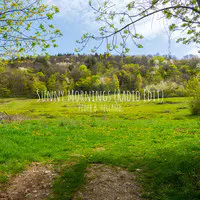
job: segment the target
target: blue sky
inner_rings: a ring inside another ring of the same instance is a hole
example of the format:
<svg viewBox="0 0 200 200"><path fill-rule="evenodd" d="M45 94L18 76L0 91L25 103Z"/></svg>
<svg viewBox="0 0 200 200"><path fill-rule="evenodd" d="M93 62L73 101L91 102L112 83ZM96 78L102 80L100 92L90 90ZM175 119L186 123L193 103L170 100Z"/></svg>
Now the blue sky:
<svg viewBox="0 0 200 200"><path fill-rule="evenodd" d="M55 5L60 8L60 13L54 18L53 22L58 29L60 29L63 34L63 37L57 40L59 47L55 49L49 49L49 53L53 55L59 53L75 53L74 50L77 47L81 47L77 45L76 40L80 39L83 33L89 32L90 33L97 33L100 26L94 19L95 15L93 10L88 6L88 1L82 0L46 0L49 5ZM168 40L166 30L163 25L163 21L154 19L154 20L149 19L136 25L137 30L145 36L141 43L143 44L144 48L138 49L131 41L127 44L130 48L130 55L143 55L160 53L161 54L168 54ZM173 33L171 43L171 50L172 54L181 59L184 55L191 54L200 55L197 50L199 50L197 46L193 44L189 45L177 44L175 41L180 33ZM81 53L90 53L91 48L93 48L96 43L91 41L88 45ZM122 2L125 6L130 0L113 0L117 5L121 6ZM102 45L98 52L104 53L106 50L106 45ZM115 52L112 53L116 54Z"/></svg>

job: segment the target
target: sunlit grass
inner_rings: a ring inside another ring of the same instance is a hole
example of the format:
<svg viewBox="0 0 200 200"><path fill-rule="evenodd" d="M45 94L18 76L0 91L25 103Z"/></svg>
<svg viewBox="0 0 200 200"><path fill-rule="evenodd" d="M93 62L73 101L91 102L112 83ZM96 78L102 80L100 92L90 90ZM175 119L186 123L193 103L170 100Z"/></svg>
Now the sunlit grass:
<svg viewBox="0 0 200 200"><path fill-rule="evenodd" d="M200 175L200 118L191 115L185 98L172 98L164 100L163 105L156 102L126 102L119 104L123 107L121 112L104 112L100 110L96 112L82 112L78 107L80 102L37 102L37 100L11 99L6 99L0 103L0 110L12 115L19 114L26 115L27 120L8 123L4 122L0 122L0 181L5 182L10 174L14 174L20 172L28 163L35 162L53 162L56 166L60 163L67 163L73 160L77 162L81 160L91 163L102 163L120 166L126 168L138 174L138 180L144 188L144 192L143 196L154 199L199 199ZM114 102L107 102L108 106Z"/></svg>

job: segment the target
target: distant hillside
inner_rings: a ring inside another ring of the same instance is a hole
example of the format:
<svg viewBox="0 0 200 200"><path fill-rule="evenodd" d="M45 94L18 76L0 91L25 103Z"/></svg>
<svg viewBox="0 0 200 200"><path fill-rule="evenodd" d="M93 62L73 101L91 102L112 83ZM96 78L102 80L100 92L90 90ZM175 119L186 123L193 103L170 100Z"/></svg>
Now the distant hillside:
<svg viewBox="0 0 200 200"><path fill-rule="evenodd" d="M188 56L189 59L183 59L179 60L174 58L170 59L165 56L155 55L157 56L114 56L106 54L102 55L84 55L60 54L56 56L51 56L47 61L44 57L30 58L22 58L19 60L5 61L1 61L0 68L0 97L31 96L31 97L36 96L36 90L47 90L51 91L56 90L63 90L65 91L73 89L86 91L91 90L110 90L111 92L115 90L138 90L147 89L151 90L156 89L164 89L167 96L184 96L188 81L191 81L195 79L199 80L200 70L200 58L193 56Z"/></svg>

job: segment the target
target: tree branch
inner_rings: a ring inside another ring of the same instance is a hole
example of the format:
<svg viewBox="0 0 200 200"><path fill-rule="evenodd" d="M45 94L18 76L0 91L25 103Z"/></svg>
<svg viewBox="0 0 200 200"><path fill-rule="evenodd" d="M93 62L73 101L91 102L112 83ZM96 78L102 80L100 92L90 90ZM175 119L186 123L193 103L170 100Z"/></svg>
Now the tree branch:
<svg viewBox="0 0 200 200"><path fill-rule="evenodd" d="M185 6L171 6L169 7L163 8L150 13L145 15L145 16L140 17L140 18L133 21L129 23L120 29L114 32L113 33L103 37L95 37L95 39L102 39L100 38L104 39L108 38L120 32L125 29L141 20L146 18L157 13L167 10L175 9L179 9L182 8L191 10L196 12L200 14L200 11L195 9L196 8Z"/></svg>

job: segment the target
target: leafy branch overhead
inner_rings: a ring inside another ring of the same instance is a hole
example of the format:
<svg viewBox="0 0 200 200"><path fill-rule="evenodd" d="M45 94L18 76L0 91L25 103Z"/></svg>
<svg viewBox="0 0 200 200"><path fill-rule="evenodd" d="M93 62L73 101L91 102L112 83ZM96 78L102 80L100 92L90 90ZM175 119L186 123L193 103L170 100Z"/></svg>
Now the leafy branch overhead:
<svg viewBox="0 0 200 200"><path fill-rule="evenodd" d="M62 35L60 31L53 26L50 22L53 18L55 14L59 12L58 8L54 6L50 7L44 4L42 0L2 0L0 3L0 53L1 57L13 57L20 56L26 53L34 53L37 48L39 47L44 51L51 46L57 47L56 38Z"/></svg>
<svg viewBox="0 0 200 200"><path fill-rule="evenodd" d="M80 51L85 48L88 43L91 39L99 41L99 44L92 49L92 53L93 52L97 51L100 46L106 41L108 51L116 50L115 51L119 52L119 47L123 48L122 49L122 53L126 53L129 52L129 48L127 48L127 42L130 38L138 48L144 47L140 44L140 40L143 39L143 33L139 33L137 30L137 23L143 23L144 20L151 20L151 17L155 16L159 19L165 19L169 21L169 31L181 31L180 36L176 41L185 44L189 44L191 43L200 44L200 0L155 0L149 1L147 0L131 1L126 5L117 5L114 0L110 1L98 2L90 0L89 3L90 7L94 10L96 17L96 21L99 22L100 26L98 35L91 34L87 33L82 36L81 40L77 41L81 46L78 50L77 48L76 51Z"/></svg>

